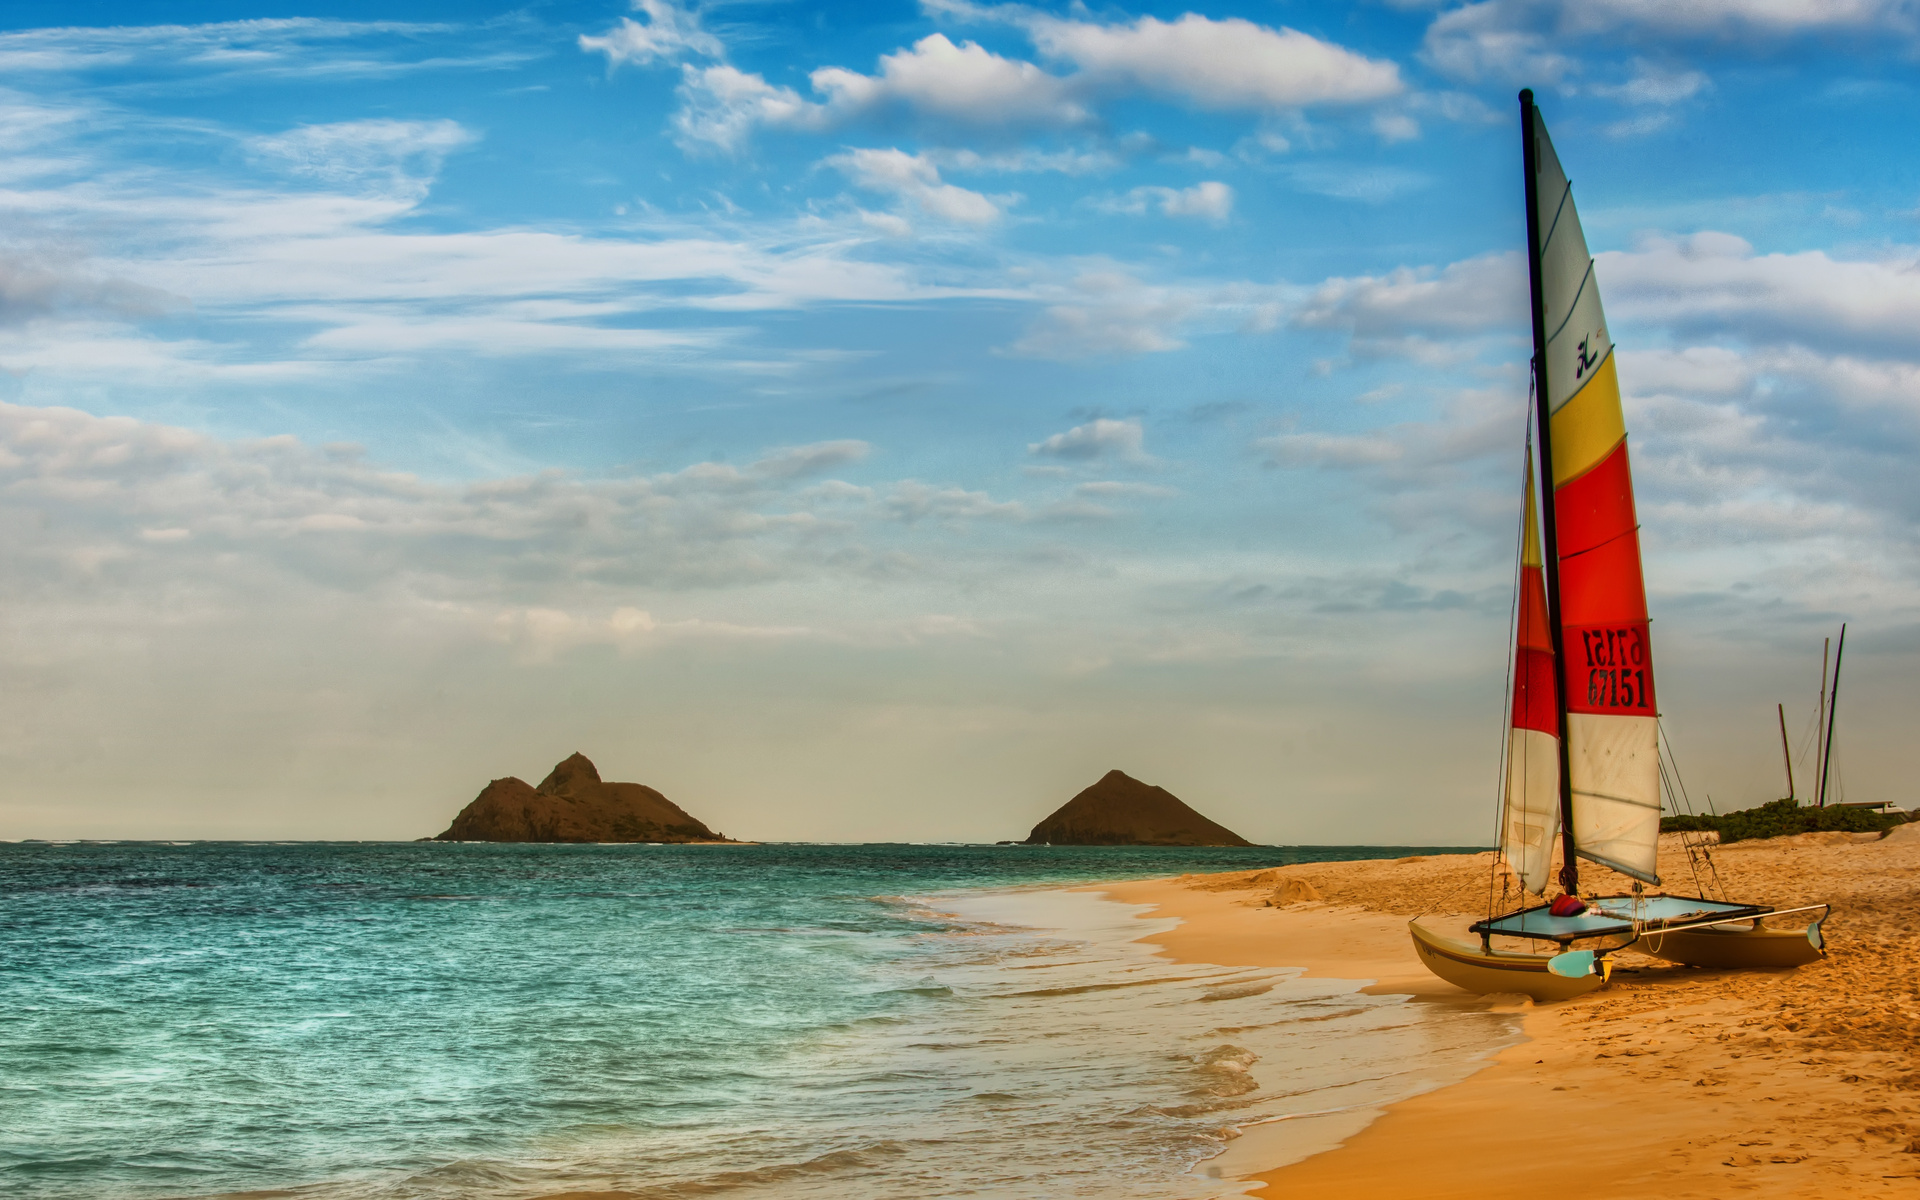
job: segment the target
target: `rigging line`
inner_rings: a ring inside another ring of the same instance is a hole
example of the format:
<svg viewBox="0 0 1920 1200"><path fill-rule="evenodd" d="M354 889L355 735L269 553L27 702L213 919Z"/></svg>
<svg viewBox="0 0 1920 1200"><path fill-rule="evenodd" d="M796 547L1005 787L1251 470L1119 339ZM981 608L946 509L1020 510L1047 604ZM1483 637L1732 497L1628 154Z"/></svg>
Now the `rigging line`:
<svg viewBox="0 0 1920 1200"><path fill-rule="evenodd" d="M1673 777L1689 813L1693 812L1689 795L1685 787L1670 740L1666 734L1663 721L1657 719L1657 728L1660 740L1666 750L1666 761L1671 764Z"/></svg>
<svg viewBox="0 0 1920 1200"><path fill-rule="evenodd" d="M1819 726L1817 713L1808 718L1803 728L1802 736L1799 740L1799 746L1796 752L1796 762L1804 772L1807 766L1807 760L1818 742Z"/></svg>
<svg viewBox="0 0 1920 1200"><path fill-rule="evenodd" d="M1496 825L1494 843L1496 853L1491 861L1487 887L1488 918L1493 916L1493 881L1505 856L1506 788L1511 775L1509 759L1511 747L1511 717L1513 694L1516 684L1518 652L1516 635L1526 532L1526 505L1523 498L1515 549L1507 644L1510 652L1504 700L1501 712L1501 735L1498 759L1500 774L1496 781ZM1525 443L1523 455L1523 497L1532 472L1533 384L1530 374Z"/></svg>
<svg viewBox="0 0 1920 1200"><path fill-rule="evenodd" d="M1680 784L1680 799L1685 799L1687 812L1693 812L1693 796L1689 795L1684 778L1680 778L1680 758L1674 754L1674 744L1667 734L1667 721L1655 719L1655 726L1661 735L1661 741L1667 745L1667 759L1674 769L1674 783ZM1713 797L1707 797L1707 806L1713 806Z"/></svg>
<svg viewBox="0 0 1920 1200"><path fill-rule="evenodd" d="M1656 718L1656 726L1659 742L1665 746L1667 759L1671 762L1674 779L1678 783L1682 797L1686 799L1690 812L1691 805L1671 742L1664 728L1664 721ZM1700 843L1701 853L1705 859L1715 887L1724 897L1725 891L1717 872L1717 866L1703 836ZM1711 812L1711 799L1709 794L1708 807Z"/></svg>
<svg viewBox="0 0 1920 1200"><path fill-rule="evenodd" d="M1687 851L1689 866L1698 893L1704 895L1706 888L1700 877L1698 856L1696 852L1694 842L1689 838L1688 833L1682 832L1682 845ZM1656 755L1662 783L1669 797L1675 801L1675 808L1679 807L1678 798L1674 793L1664 756Z"/></svg>
<svg viewBox="0 0 1920 1200"><path fill-rule="evenodd" d="M1669 802L1671 807L1678 811L1682 806L1680 798L1674 788L1669 774L1665 755L1656 753L1656 761L1663 791ZM1687 851L1690 871L1693 876L1697 891L1704 895L1705 888L1699 877L1699 864L1693 843L1683 831L1682 836L1682 845ZM1687 815L1691 815L1690 806Z"/></svg>
<svg viewBox="0 0 1920 1200"><path fill-rule="evenodd" d="M1796 762L1805 771L1808 766L1808 758L1817 751L1822 724L1822 716L1824 712L1824 703L1820 703L1810 714L1804 725L1796 754Z"/></svg>
<svg viewBox="0 0 1920 1200"><path fill-rule="evenodd" d="M1672 807L1676 813L1683 812L1687 815L1694 815L1689 801L1681 795L1669 773L1667 755L1659 752L1656 746L1656 764L1658 768L1664 793L1671 803Z"/></svg>

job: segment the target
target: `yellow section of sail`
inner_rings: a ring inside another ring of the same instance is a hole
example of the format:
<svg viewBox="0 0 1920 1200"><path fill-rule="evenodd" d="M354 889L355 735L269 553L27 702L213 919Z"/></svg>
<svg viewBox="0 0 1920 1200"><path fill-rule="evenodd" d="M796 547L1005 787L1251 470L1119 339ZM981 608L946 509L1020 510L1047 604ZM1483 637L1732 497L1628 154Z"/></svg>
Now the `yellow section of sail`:
<svg viewBox="0 0 1920 1200"><path fill-rule="evenodd" d="M1560 487L1598 464L1626 435L1623 412L1613 355L1609 353L1593 371L1583 387L1550 417L1554 487Z"/></svg>
<svg viewBox="0 0 1920 1200"><path fill-rule="evenodd" d="M1538 523L1533 472L1530 464L1525 475L1523 522L1523 542L1521 562L1523 567L1541 568L1544 562Z"/></svg>

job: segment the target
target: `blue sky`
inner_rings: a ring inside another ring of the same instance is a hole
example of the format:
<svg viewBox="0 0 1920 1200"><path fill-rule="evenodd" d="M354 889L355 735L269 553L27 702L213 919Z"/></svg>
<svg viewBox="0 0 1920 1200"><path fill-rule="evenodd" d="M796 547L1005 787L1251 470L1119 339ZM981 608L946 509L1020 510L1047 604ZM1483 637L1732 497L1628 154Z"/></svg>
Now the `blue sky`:
<svg viewBox="0 0 1920 1200"><path fill-rule="evenodd" d="M1778 1L1053 7L964 3L678 4L9 4L0 28L0 534L9 725L0 835L410 836L431 831L491 776L535 777L574 748L748 836L1010 837L1111 765L1154 780L1262 841L1481 841L1491 821L1527 355L1515 90L1533 85L1574 182L1615 334L1634 444L1664 708L1687 767L1724 806L1776 795L1772 703L1807 722L1823 634L1849 620L1848 794L1910 802L1916 583L1912 458L1920 425L1920 11L1908 3Z"/></svg>

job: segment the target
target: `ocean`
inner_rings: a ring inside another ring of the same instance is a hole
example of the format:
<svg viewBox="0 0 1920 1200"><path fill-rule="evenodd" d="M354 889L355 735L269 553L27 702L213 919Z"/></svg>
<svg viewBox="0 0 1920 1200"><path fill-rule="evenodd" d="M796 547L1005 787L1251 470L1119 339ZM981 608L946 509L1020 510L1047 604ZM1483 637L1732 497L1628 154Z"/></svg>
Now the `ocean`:
<svg viewBox="0 0 1920 1200"><path fill-rule="evenodd" d="M1436 1086L1514 1035L1513 1018L1362 995L1353 982L1299 979L1299 972L1174 964L1135 939L1172 925L1070 884L1407 853L1383 847L1163 849L915 845L590 846L90 842L0 844L0 1194L24 1200L136 1200L266 1193L319 1200L443 1200L619 1189L654 1198L1106 1197L1195 1198L1237 1193L1205 1167L1241 1124L1297 1114L1358 1110Z"/></svg>

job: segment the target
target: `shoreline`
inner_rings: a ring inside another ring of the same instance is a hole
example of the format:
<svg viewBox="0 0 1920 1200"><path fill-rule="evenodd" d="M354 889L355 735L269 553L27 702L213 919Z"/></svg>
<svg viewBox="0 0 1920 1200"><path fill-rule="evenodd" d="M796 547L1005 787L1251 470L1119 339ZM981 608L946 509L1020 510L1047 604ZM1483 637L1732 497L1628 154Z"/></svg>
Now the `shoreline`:
<svg viewBox="0 0 1920 1200"><path fill-rule="evenodd" d="M1909 1196L1920 1172L1920 969L1913 952L1920 919L1920 837L1858 842L1849 835L1811 834L1714 848L1715 868L1730 892L1779 906L1833 900L1828 958L1795 971L1728 972L1683 968L1627 953L1610 986L1572 1001L1540 1005L1519 997L1475 997L1430 975L1414 956L1405 923L1423 912L1435 923L1486 907L1491 853L1325 863L1084 887L1182 924L1140 939L1175 961L1235 966L1304 967L1310 976L1370 981L1363 992L1413 996L1410 1002L1517 1014L1522 1040L1482 1057L1464 1077L1379 1109L1320 1114L1248 1126L1206 1172L1254 1184L1246 1194L1264 1200L1291 1196L1489 1198L1550 1193L1577 1177L1583 1195L1710 1200L1738 1192L1763 1197ZM1678 838L1663 838L1661 873L1683 892L1692 871ZM1288 903L1278 895L1287 880L1303 880L1322 898ZM1598 890L1613 890L1606 871L1595 871Z"/></svg>

